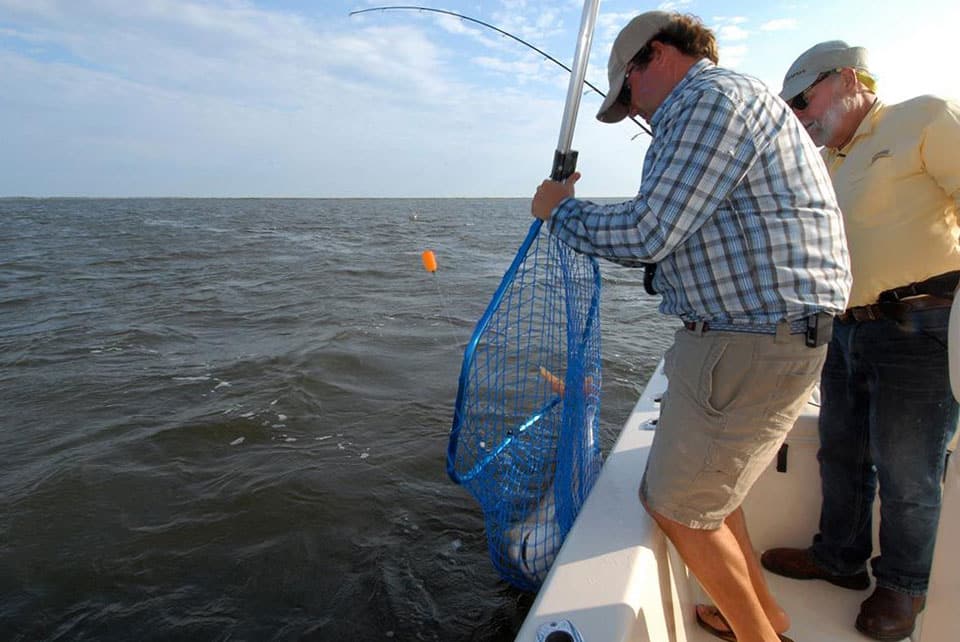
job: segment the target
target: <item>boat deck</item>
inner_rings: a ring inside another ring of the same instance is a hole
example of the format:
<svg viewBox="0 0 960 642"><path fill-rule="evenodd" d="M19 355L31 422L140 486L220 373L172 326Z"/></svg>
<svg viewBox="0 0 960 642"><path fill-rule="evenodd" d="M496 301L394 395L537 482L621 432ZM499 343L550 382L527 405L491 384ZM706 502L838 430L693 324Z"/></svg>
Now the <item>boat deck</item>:
<svg viewBox="0 0 960 642"><path fill-rule="evenodd" d="M772 590L792 619L791 631L786 633L797 642L837 641L864 642L867 638L854 629L854 622L860 609L860 603L870 595L871 590L855 591L840 588L823 581L802 581L792 580L767 573L767 578ZM713 637L706 636L705 641Z"/></svg>
<svg viewBox="0 0 960 642"><path fill-rule="evenodd" d="M524 642L543 641L551 627L568 623L587 642L714 642L718 640L695 623L694 604L710 602L668 541L642 509L636 493L659 415L658 401L667 383L659 367L638 401L561 550L516 640ZM753 545L758 552L774 546L808 546L817 526L820 503L817 424L818 408L815 401L807 406L786 440L786 450L762 475L743 505ZM872 592L843 589L822 581L796 581L767 573L769 585L793 621L787 634L796 642L864 642L870 639L855 630L854 624L861 602ZM956 548L938 546L927 606L909 642L952 642L960 637L952 620L955 598L960 592ZM960 541L960 470L951 465L941 520L940 541ZM950 570L937 574L937 568Z"/></svg>
<svg viewBox="0 0 960 642"><path fill-rule="evenodd" d="M870 591L853 591L835 587L824 582L806 583L766 574L772 589L792 619L791 630L785 633L796 642L864 642L869 639L856 631L853 625L858 612L860 603L870 595ZM716 637L692 623L685 638L689 642L716 642Z"/></svg>

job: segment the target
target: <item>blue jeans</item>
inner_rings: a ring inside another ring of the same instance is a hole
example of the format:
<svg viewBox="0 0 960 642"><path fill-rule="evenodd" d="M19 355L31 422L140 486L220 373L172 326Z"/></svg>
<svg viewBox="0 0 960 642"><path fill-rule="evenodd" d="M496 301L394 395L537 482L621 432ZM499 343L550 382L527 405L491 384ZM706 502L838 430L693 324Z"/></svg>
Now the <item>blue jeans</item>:
<svg viewBox="0 0 960 642"><path fill-rule="evenodd" d="M823 567L838 575L863 572L872 553L872 525L873 503L878 483L880 500L879 556L873 559L872 568L877 585L913 596L923 595L927 589L940 510L946 447L956 428L959 410L950 388L946 344L950 308L911 311L902 322L882 320L859 323L834 323L834 332L821 378L820 447L819 456L823 498L819 528L812 547L813 558Z"/></svg>

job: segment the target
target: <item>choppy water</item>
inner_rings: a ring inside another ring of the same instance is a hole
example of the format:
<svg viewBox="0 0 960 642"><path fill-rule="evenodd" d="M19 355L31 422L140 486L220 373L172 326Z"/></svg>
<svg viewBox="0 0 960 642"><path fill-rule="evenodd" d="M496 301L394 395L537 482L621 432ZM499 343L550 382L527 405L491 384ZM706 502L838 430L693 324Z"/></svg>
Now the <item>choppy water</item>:
<svg viewBox="0 0 960 642"><path fill-rule="evenodd" d="M444 474L445 453L463 346L531 222L526 200L0 199L0 640L510 640L533 599L500 582L487 558L481 517L473 500ZM603 328L604 366L602 423L605 453L670 338L671 321L656 315L656 301L642 293L642 273L604 264ZM419 253L434 249L441 267L433 276L420 267Z"/></svg>

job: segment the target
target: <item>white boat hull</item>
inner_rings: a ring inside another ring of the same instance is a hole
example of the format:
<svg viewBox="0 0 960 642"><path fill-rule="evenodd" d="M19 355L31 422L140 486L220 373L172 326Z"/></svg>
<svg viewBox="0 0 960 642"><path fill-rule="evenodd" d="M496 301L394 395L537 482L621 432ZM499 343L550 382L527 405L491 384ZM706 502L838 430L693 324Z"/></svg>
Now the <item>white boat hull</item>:
<svg viewBox="0 0 960 642"><path fill-rule="evenodd" d="M709 601L676 553L640 505L637 493L659 412L658 400L666 386L661 363L636 405L561 550L516 639L523 642L545 640L547 632L566 627L573 628L584 642L715 642L715 638L694 623L694 604ZM776 460L762 476L743 505L753 542L759 551L774 546L808 546L818 524L820 501L820 484L817 460L817 406L808 404L786 441L786 458L778 472ZM860 604L871 592L845 590L821 581L796 581L768 574L769 584L793 620L789 635L798 642L862 642L867 639L853 628ZM938 541L948 543L937 547L927 604L910 642L956 642L960 637L954 605L960 605L960 559L954 543L960 540L960 463L953 461L949 465Z"/></svg>

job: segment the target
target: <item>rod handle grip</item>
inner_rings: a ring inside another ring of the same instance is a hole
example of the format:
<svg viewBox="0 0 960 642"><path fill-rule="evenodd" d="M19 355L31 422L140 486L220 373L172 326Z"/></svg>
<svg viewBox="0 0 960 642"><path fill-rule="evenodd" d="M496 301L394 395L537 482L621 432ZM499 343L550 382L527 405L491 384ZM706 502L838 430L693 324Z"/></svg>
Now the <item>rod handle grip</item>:
<svg viewBox="0 0 960 642"><path fill-rule="evenodd" d="M556 150L554 155L553 164L550 176L551 180L558 181L563 181L575 172L576 167L578 152L574 150L570 150L567 152Z"/></svg>

